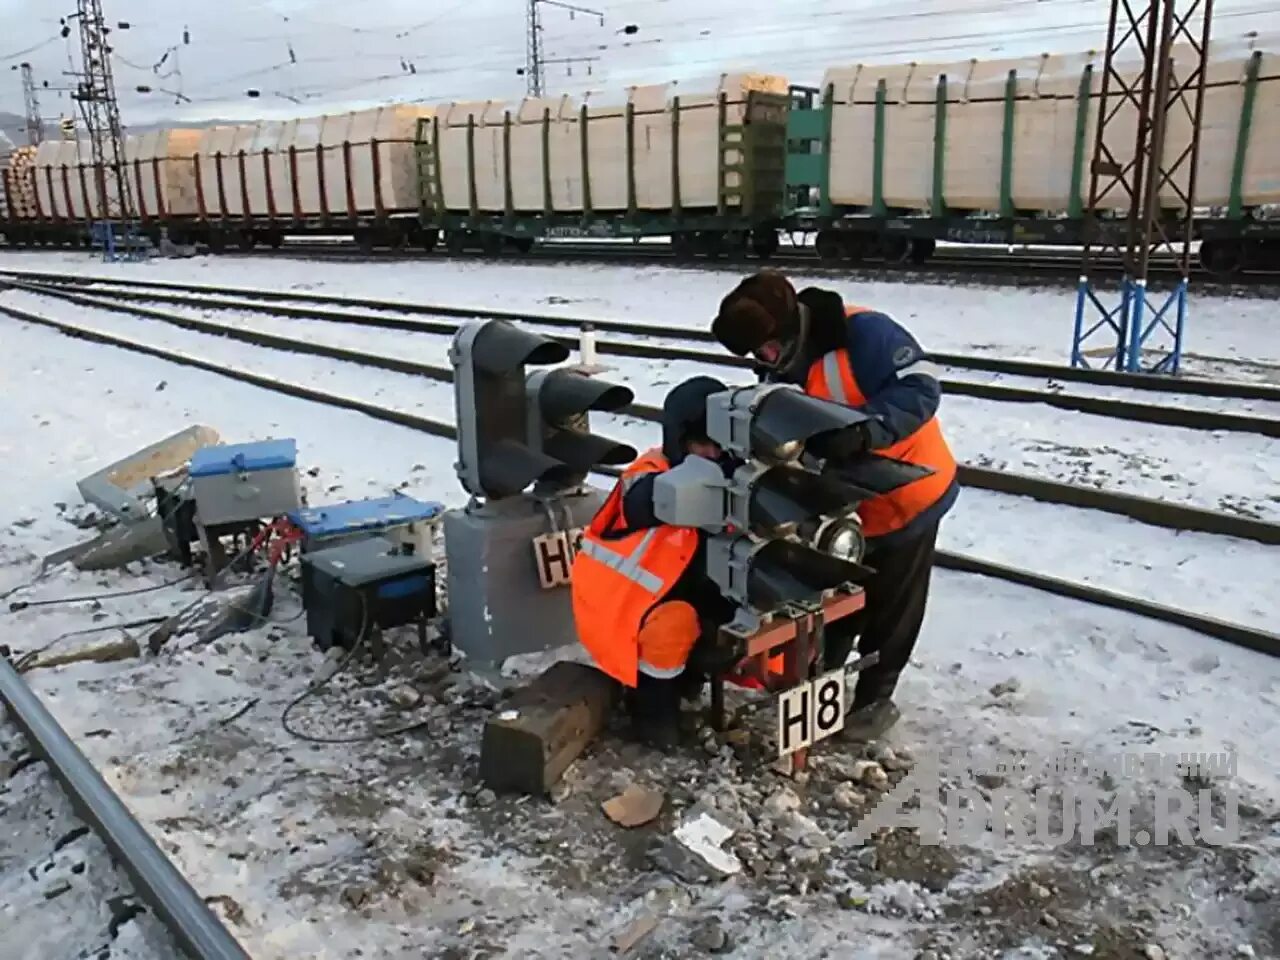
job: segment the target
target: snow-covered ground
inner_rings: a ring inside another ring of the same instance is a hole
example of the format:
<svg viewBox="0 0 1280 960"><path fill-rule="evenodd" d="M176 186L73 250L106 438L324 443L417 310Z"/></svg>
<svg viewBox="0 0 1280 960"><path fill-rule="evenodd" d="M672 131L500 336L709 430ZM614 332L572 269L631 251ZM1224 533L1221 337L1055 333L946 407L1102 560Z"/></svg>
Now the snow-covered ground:
<svg viewBox="0 0 1280 960"><path fill-rule="evenodd" d="M472 679L399 644L388 675L341 683L303 708L299 722L314 733L354 734L381 720L430 719L425 732L353 748L301 744L280 728L279 714L320 666L285 590L272 624L201 650L178 644L131 662L38 670L28 675L50 708L257 960L279 957L604 957L615 933L644 908L662 921L629 956L699 956L718 926L735 956L980 957L1133 957L1157 943L1174 959L1276 953L1280 946L1272 905L1280 890L1280 758L1270 749L1280 705L1280 669L1274 660L1174 628L980 578L938 571L916 663L900 689L905 718L890 743L923 750L986 743L1027 750L1238 750L1244 838L1229 848L908 848L886 838L870 852L841 842L852 815L840 805L850 761L835 745L819 751L810 781L786 787L771 771L741 771L732 741L664 760L608 737L573 769L556 803L488 797L476 781L477 734L495 696ZM75 480L124 453L192 423L209 423L231 441L295 435L311 503L402 491L460 504L450 444L415 432L0 318L0 455L15 468L0 473L0 593L29 579L39 556L85 535L65 520L76 513ZM967 551L1250 623L1275 622L1275 551L970 491L944 527L944 543ZM118 894L85 837L56 856L85 852L90 869L39 873L70 818L38 765L1 784L0 960L28 956L9 931L57 928L65 935L40 956L75 957L106 945L111 959L169 956L150 916L124 923L112 941L105 899ZM1019 409L1006 425L996 405L950 399L946 429L966 459L994 450L1032 473L1014 439L1113 449L1116 486L1168 483L1177 497L1208 504L1239 491L1262 503L1277 451L1190 431L1148 432L1167 441L1149 448L1116 421ZM623 300L649 305L648 321L705 323L724 275L651 275L652 287L616 287L619 272L518 267L310 265L317 278L269 276L253 260L184 263L188 274L227 264L206 282L270 286L314 282L336 292L404 296L452 276L457 285L416 295L417 300L535 306L549 289L599 298L566 311L638 315ZM451 421L448 386L255 348L130 318L40 301L40 311ZM732 843L748 870L725 884L687 884L652 866L647 845L668 833L679 810L707 797L739 831ZM191 595L178 586L137 597L0 614L7 644L25 651L76 629L180 608ZM669 802L657 825L628 833L604 820L598 806L632 778L663 788ZM177 571L157 563L119 574L57 573L22 596L50 598L166 581ZM628 363L618 369L648 403L687 371ZM1020 352L1007 291L987 292L1002 354ZM936 348L960 349L979 334L954 328L948 343L875 293ZM1176 457L1162 469L1190 480L1141 480L1134 454ZM437 363L435 339L399 338L399 354ZM424 698L408 717L389 702L388 689L408 684ZM1240 349L1269 350L1260 316L1257 331L1237 317ZM608 431L651 443L652 427L612 421ZM65 873L70 892L45 901L43 889ZM156 276L176 265L115 266ZM794 790L810 823L797 817L784 790ZM109 269L93 260L76 260L85 273ZM1207 501L1195 490L1217 482Z"/></svg>

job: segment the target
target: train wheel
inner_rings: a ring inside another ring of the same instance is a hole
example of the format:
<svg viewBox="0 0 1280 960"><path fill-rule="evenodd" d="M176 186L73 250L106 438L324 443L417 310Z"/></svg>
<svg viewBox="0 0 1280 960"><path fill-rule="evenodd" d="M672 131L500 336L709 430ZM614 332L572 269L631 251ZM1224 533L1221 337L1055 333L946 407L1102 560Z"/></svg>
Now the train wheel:
<svg viewBox="0 0 1280 960"><path fill-rule="evenodd" d="M407 244L408 239L406 233L401 229L392 227L386 230L377 232L376 237L380 245L384 245L394 252L400 252L404 250Z"/></svg>
<svg viewBox="0 0 1280 960"><path fill-rule="evenodd" d="M861 263L871 251L873 244L871 235L861 232L848 232L842 238L842 251L845 259L854 264Z"/></svg>
<svg viewBox="0 0 1280 960"><path fill-rule="evenodd" d="M716 231L701 231L696 235L695 246L696 252L708 259L717 259L725 253L726 241L723 233Z"/></svg>
<svg viewBox="0 0 1280 960"><path fill-rule="evenodd" d="M227 239L226 235L220 232L213 232L207 237L206 242L208 249L211 253L218 254L225 252L227 245Z"/></svg>
<svg viewBox="0 0 1280 960"><path fill-rule="evenodd" d="M832 263L839 261L845 253L845 241L839 232L834 230L819 230L815 239L815 249L820 259L825 262Z"/></svg>
<svg viewBox="0 0 1280 960"><path fill-rule="evenodd" d="M777 253L779 246L779 240L777 231L773 229L759 228L752 232L750 244L752 253L759 258L766 259L770 258Z"/></svg>
<svg viewBox="0 0 1280 960"><path fill-rule="evenodd" d="M468 234L464 231L448 231L445 235L445 245L447 252L451 255L459 255L463 253L468 241Z"/></svg>
<svg viewBox="0 0 1280 960"><path fill-rule="evenodd" d="M480 246L482 253L486 256L499 256L503 253L505 239L501 234L495 233L484 233L480 239Z"/></svg>
<svg viewBox="0 0 1280 960"><path fill-rule="evenodd" d="M372 253L374 246L374 238L373 231L369 228L356 228L353 232L353 239L358 249L361 253L368 254Z"/></svg>
<svg viewBox="0 0 1280 960"><path fill-rule="evenodd" d="M246 229L238 232L236 238L236 242L238 249L242 252L251 252L256 243L254 235L251 231Z"/></svg>
<svg viewBox="0 0 1280 960"><path fill-rule="evenodd" d="M511 247L518 253L522 255L528 255L534 247L535 242L533 237L512 237L507 239Z"/></svg>
<svg viewBox="0 0 1280 960"><path fill-rule="evenodd" d="M911 262L917 265L922 265L932 258L936 250L936 240L929 238L916 238L912 241L910 257Z"/></svg>
<svg viewBox="0 0 1280 960"><path fill-rule="evenodd" d="M265 242L272 250L277 250L282 248L284 241L284 236L282 232L277 230L271 230L265 236Z"/></svg>
<svg viewBox="0 0 1280 960"><path fill-rule="evenodd" d="M1204 240L1201 245L1199 253L1199 260L1202 267L1216 277L1227 278L1236 276L1244 269L1246 258L1245 246L1238 241L1226 240Z"/></svg>
<svg viewBox="0 0 1280 960"><path fill-rule="evenodd" d="M439 241L439 231L433 228L429 228L421 231L418 238L419 244L425 252L430 253L435 249Z"/></svg>
<svg viewBox="0 0 1280 960"><path fill-rule="evenodd" d="M913 243L911 238L899 235L882 234L878 241L878 250L885 264L889 266L902 266L911 260L913 249Z"/></svg>
<svg viewBox="0 0 1280 960"><path fill-rule="evenodd" d="M692 236L688 233L674 233L671 238L671 244L674 255L678 261L687 261L693 259L695 255L695 246Z"/></svg>

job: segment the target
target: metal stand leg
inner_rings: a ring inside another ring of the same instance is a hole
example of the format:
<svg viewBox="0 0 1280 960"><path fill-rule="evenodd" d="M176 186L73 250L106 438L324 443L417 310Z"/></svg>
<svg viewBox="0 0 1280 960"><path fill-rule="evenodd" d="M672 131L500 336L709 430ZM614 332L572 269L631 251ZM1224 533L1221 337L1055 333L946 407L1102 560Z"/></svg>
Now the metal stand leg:
<svg viewBox="0 0 1280 960"><path fill-rule="evenodd" d="M784 688L789 688L809 678L813 664L813 656L814 618L809 614L798 619L796 637L784 652ZM790 756L790 773L794 774L807 768L808 748L795 751Z"/></svg>
<svg viewBox="0 0 1280 960"><path fill-rule="evenodd" d="M215 535L202 525L197 525L199 539L204 552L205 574L206 587L212 589L220 572L225 565L227 560L225 550L219 537Z"/></svg>
<svg viewBox="0 0 1280 960"><path fill-rule="evenodd" d="M711 701L710 712L710 723L713 730L720 732L724 730L726 725L725 719L724 682L720 676L712 676L710 682Z"/></svg>
<svg viewBox="0 0 1280 960"><path fill-rule="evenodd" d="M416 622L416 630L419 649L421 653L425 655L430 652L430 646L427 633L427 621L425 616L420 616Z"/></svg>

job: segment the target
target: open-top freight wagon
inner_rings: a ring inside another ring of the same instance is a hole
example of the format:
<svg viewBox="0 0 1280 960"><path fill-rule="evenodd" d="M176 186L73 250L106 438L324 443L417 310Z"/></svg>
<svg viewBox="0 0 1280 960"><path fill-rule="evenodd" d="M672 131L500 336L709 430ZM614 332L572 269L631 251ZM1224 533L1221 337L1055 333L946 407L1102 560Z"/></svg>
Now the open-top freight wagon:
<svg viewBox="0 0 1280 960"><path fill-rule="evenodd" d="M417 229L418 204L414 144L417 119L430 111L416 106L395 105L335 115L198 129L170 129L126 138L125 172L141 231L156 242L163 227L174 242L198 242L216 251L231 246L247 251L259 242L278 247L286 234L366 233L402 231L405 236ZM119 209L120 188L114 169L93 166L87 141L44 141L35 151L34 162L23 168L11 167L5 171L6 194L23 197L22 216L5 228L11 240L36 244L80 243L88 238L87 222L105 218L106 210Z"/></svg>
<svg viewBox="0 0 1280 960"><path fill-rule="evenodd" d="M713 93L681 94L674 84L633 87L622 105L597 105L594 98L527 99L514 108L500 103L454 104L419 122L418 149L423 226L442 232L451 250L474 243L494 252L506 241L526 251L537 238L670 236L681 251L711 255L745 245L764 256L774 252L783 211L788 90L781 77L727 74Z"/></svg>
<svg viewBox="0 0 1280 960"><path fill-rule="evenodd" d="M725 74L715 90L686 93L674 84L631 88L619 104L596 97L407 105L287 121L162 131L128 139L127 170L144 233L221 248L279 244L286 234L352 236L361 247L526 251L541 238L670 238L680 255L773 254L781 231L812 232L824 260L924 261L940 240L980 244L1080 244L1089 229L1098 240L1121 238L1128 196L1116 189L1097 199L1098 218L1086 218L1102 87L1102 62L1096 53L943 64L861 65L828 69L820 88L789 87L780 76ZM1194 229L1205 265L1221 274L1280 261L1280 54L1214 45L1206 78ZM33 152L20 150L4 173L9 213L0 227L12 243L79 243L115 188L112 172L93 169L86 144L48 141ZM1106 142L1118 166L1129 164L1137 140L1134 106L1113 100ZM1170 221L1183 221L1189 164L1159 191ZM1169 164L1190 145L1191 117L1171 113L1163 147ZM1178 50L1178 74L1188 76L1187 52Z"/></svg>
<svg viewBox="0 0 1280 960"><path fill-rule="evenodd" d="M643 237L675 235L691 249L714 253L724 244L751 240L762 254L772 252L781 218L788 95L785 79L727 74L714 92L676 95L674 86L634 87L622 105L596 104L595 98L447 104L438 108L409 104L298 120L163 131L127 139L126 172L143 232L157 241L163 226L174 242L197 242L216 250L280 244L285 235L352 235L361 247L437 246L497 252L507 245L526 251L537 238L559 236ZM113 171L93 167L87 142L53 141L39 145L33 163L5 170L6 193L25 200L3 229L11 241L41 245L84 242L90 220L103 219L120 193Z"/></svg>
<svg viewBox="0 0 1280 960"><path fill-rule="evenodd" d="M1103 82L1101 55L1089 54L943 64L862 65L828 70L821 88L794 88L788 124L788 227L816 232L817 252L827 260L878 258L895 263L926 260L939 240L978 244L1081 244L1088 229L1101 242L1122 241L1130 197L1118 187L1102 192L1093 205L1100 216L1086 220ZM1218 273L1280 259L1280 105L1280 54L1214 44L1206 73L1194 216L1203 264ZM1113 95L1105 138L1111 158L1122 169L1133 162L1138 127L1134 103ZM1164 136L1164 169L1172 169L1191 146L1192 119L1188 111L1171 111ZM1191 163L1183 163L1158 192L1167 220L1183 222ZM1191 51L1175 48L1175 78L1194 77ZM1138 68L1121 63L1117 71L1126 76Z"/></svg>

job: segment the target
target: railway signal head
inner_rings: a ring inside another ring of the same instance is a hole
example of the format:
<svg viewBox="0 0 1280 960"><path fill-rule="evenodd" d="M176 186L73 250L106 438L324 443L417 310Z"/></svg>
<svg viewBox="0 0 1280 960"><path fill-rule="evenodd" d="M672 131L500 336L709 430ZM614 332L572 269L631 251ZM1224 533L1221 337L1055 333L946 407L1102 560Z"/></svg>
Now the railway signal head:
<svg viewBox="0 0 1280 960"><path fill-rule="evenodd" d="M711 462L692 458L655 481L655 508L663 520L715 531L707 546L707 572L728 599L755 613L767 613L790 604L816 603L831 591L866 578L867 569L861 566L862 538L855 511L860 502L921 477L921 469L871 455L864 449L868 414L806 395L791 386L765 385L716 393L707 399L707 433L740 464L727 476Z"/></svg>
<svg viewBox="0 0 1280 960"><path fill-rule="evenodd" d="M529 375L526 384L528 403L527 437L530 448L565 464L571 474L548 478L548 485L580 485L588 472L600 465L623 465L635 459L637 452L634 448L590 432L589 412L593 410L611 412L625 408L633 399L633 392L626 387L597 380L568 369L539 370Z"/></svg>
<svg viewBox="0 0 1280 960"><path fill-rule="evenodd" d="M631 391L563 370L540 370L526 378L525 366L558 364L569 358L569 349L560 342L520 328L508 322L498 320L465 324L456 333L450 353L454 374L459 453L456 469L463 486L472 495L492 500L515 496L534 483L553 490L579 485L593 465L626 463L635 458L635 449L588 433L587 410L615 410L631 402Z"/></svg>

